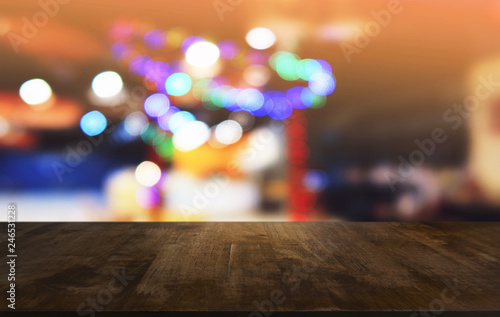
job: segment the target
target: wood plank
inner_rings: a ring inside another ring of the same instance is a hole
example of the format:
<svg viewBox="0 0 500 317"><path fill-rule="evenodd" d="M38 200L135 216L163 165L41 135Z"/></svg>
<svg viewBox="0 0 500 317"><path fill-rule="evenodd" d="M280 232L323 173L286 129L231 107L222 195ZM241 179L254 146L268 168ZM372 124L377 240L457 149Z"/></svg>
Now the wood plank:
<svg viewBox="0 0 500 317"><path fill-rule="evenodd" d="M275 313L295 311L324 312L377 312L390 314L423 310L439 310L467 314L477 311L500 312L500 223L17 223L16 311L45 310L76 311L89 310L110 312L131 310L181 312L205 311L247 312L271 310ZM5 295L7 290L7 279L2 277L0 286ZM6 235L2 235L0 250L7 250ZM0 276L6 277L9 267L1 265ZM6 231L6 223L1 228Z"/></svg>

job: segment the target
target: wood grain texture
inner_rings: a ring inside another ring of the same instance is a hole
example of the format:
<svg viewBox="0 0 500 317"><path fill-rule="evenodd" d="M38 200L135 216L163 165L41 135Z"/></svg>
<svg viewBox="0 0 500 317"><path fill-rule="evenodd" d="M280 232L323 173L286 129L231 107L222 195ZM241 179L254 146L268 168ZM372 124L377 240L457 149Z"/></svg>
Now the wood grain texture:
<svg viewBox="0 0 500 317"><path fill-rule="evenodd" d="M92 309L98 311L144 310L165 311L265 311L271 308L275 311L391 311L440 310L451 311L500 311L500 223L17 223L17 310L55 310L72 311ZM6 295L8 267L0 265L1 291ZM7 250L6 235L2 234L0 250ZM89 308L88 298L96 300L97 309ZM125 279L117 277L126 274Z"/></svg>

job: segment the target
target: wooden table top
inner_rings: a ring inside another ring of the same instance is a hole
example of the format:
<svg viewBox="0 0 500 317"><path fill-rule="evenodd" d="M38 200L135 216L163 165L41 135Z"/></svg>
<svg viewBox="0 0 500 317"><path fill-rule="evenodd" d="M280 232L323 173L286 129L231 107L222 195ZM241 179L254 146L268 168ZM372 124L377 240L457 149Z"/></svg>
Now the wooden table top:
<svg viewBox="0 0 500 317"><path fill-rule="evenodd" d="M349 312L384 312L388 315L405 312L404 316L413 317L411 312L420 310L470 313L489 310L494 316L500 316L500 223L17 223L16 246L16 310L54 310L71 312L73 316L94 316L93 312L140 311L184 312L189 311L238 312L235 316L265 316L295 311L328 312L330 316L353 316ZM3 264L0 268L2 294L6 295L8 266ZM0 250L7 250L6 235L2 234ZM7 232L6 223L1 227Z"/></svg>

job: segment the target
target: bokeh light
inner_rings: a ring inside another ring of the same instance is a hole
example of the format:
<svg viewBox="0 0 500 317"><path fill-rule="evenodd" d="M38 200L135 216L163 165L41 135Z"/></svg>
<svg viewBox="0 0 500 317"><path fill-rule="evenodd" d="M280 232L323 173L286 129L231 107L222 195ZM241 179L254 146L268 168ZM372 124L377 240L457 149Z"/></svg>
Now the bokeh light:
<svg viewBox="0 0 500 317"><path fill-rule="evenodd" d="M192 85L192 81L190 77L185 73L180 72L172 74L166 81L165 88L169 95L177 96L181 96L185 94L190 90Z"/></svg>
<svg viewBox="0 0 500 317"><path fill-rule="evenodd" d="M112 45L111 50L111 56L116 60L124 60L131 55L132 51L132 46L131 48L129 44L122 42L117 42Z"/></svg>
<svg viewBox="0 0 500 317"><path fill-rule="evenodd" d="M305 188L311 191L315 192L319 192L321 191L327 186L328 182L328 176L326 172L321 170L310 170L305 174L304 179L304 184Z"/></svg>
<svg viewBox="0 0 500 317"><path fill-rule="evenodd" d="M175 133L181 128L185 125L196 120L195 116L189 112L185 111L180 111L171 115L170 119L168 121L168 126L169 130Z"/></svg>
<svg viewBox="0 0 500 317"><path fill-rule="evenodd" d="M172 137L166 137L160 142L155 146L155 152L161 157L165 159L170 157L173 155L174 149Z"/></svg>
<svg viewBox="0 0 500 317"><path fill-rule="evenodd" d="M140 187L136 192L135 196L137 204L141 207L146 209L150 209L154 208L158 205L161 200L161 197L159 192L156 188L152 187Z"/></svg>
<svg viewBox="0 0 500 317"><path fill-rule="evenodd" d="M92 89L97 96L101 98L109 98L115 96L120 93L123 87L123 82L119 74L115 72L111 71L107 71L99 74L93 79L92 84Z"/></svg>
<svg viewBox="0 0 500 317"><path fill-rule="evenodd" d="M147 116L143 113L139 111L138 111L131 113L125 118L124 122L124 126L125 130L129 135L134 136L139 136L144 126L148 124L148 120Z"/></svg>
<svg viewBox="0 0 500 317"><path fill-rule="evenodd" d="M222 144L228 145L235 143L241 139L243 131L241 125L237 122L233 120L226 120L217 125L215 132L215 136L216 140Z"/></svg>
<svg viewBox="0 0 500 317"><path fill-rule="evenodd" d="M299 79L299 75L297 72L297 67L299 63L298 57L290 53L288 54L282 54L277 57L275 66L277 72L280 77L286 80L291 81Z"/></svg>
<svg viewBox="0 0 500 317"><path fill-rule="evenodd" d="M195 149L200 146L204 144L208 139L210 135L209 131L209 127L203 122L199 121L194 121L188 123L183 126L174 134L173 139L173 143L175 148L180 151L185 152Z"/></svg>
<svg viewBox="0 0 500 317"><path fill-rule="evenodd" d="M244 111L239 111L241 112L233 112L229 115L229 119L233 120L239 123L244 131L248 131L249 130L253 127L255 122L255 118L254 115L248 112Z"/></svg>
<svg viewBox="0 0 500 317"><path fill-rule="evenodd" d="M221 41L217 43L217 45L220 51L220 58L222 59L229 60L234 58L239 54L241 49L239 44L234 41L225 39L227 40L221 40Z"/></svg>
<svg viewBox="0 0 500 317"><path fill-rule="evenodd" d="M162 172L160 168L154 163L150 161L144 161L138 165L135 171L136 180L142 185L150 187L156 185L161 178Z"/></svg>
<svg viewBox="0 0 500 317"><path fill-rule="evenodd" d="M222 99L222 106L231 111L236 111L240 110L239 106L237 104L237 99L242 90L240 89L234 88L224 92Z"/></svg>
<svg viewBox="0 0 500 317"><path fill-rule="evenodd" d="M156 137L158 130L157 126L156 125L152 123L149 123L145 125L141 131L141 137L144 142L151 145L153 143L153 139Z"/></svg>
<svg viewBox="0 0 500 317"><path fill-rule="evenodd" d="M323 69L320 63L316 60L310 59L312 60L307 60L307 61L304 66L304 75L306 75L302 79L306 80L310 80L313 75L324 72L323 71Z"/></svg>
<svg viewBox="0 0 500 317"><path fill-rule="evenodd" d="M289 89L286 94L287 99L289 100L293 108L298 109L303 109L307 108L311 106L313 102L313 94L307 88L301 87L294 87L290 89Z"/></svg>
<svg viewBox="0 0 500 317"><path fill-rule="evenodd" d="M238 95L236 101L238 106L242 109L250 112L258 109L263 106L265 100L263 94L258 90L253 88L249 88L241 91Z"/></svg>
<svg viewBox="0 0 500 317"><path fill-rule="evenodd" d="M318 73L311 75L309 82L309 87L311 91L315 94L319 96L325 96L331 94L335 90L336 84L335 80L331 75L324 73Z"/></svg>
<svg viewBox="0 0 500 317"><path fill-rule="evenodd" d="M324 60L318 59L315 60L321 65L322 69L323 72L331 75L332 73L332 68L330 64Z"/></svg>
<svg viewBox="0 0 500 317"><path fill-rule="evenodd" d="M142 76L146 75L146 64L151 61L150 57L146 55L138 55L131 58L128 65L129 67L129 71L134 75L138 76Z"/></svg>
<svg viewBox="0 0 500 317"><path fill-rule="evenodd" d="M205 67L210 66L217 62L219 58L220 54L219 48L215 44L208 42L202 41L193 43L187 50L186 53L186 60L190 65L198 67Z"/></svg>
<svg viewBox="0 0 500 317"><path fill-rule="evenodd" d="M309 107L313 109L315 109L323 107L326 103L326 97L324 96L320 96L313 93L310 89L306 88L303 88L300 95L301 100L304 105L304 107Z"/></svg>
<svg viewBox="0 0 500 317"><path fill-rule="evenodd" d="M82 130L86 135L91 136L95 136L101 133L105 130L107 125L107 121L105 117L101 112L94 110L83 115L80 121L80 126Z"/></svg>
<svg viewBox="0 0 500 317"><path fill-rule="evenodd" d="M270 30L266 28L258 27L260 28L255 28L249 31L246 36L246 41L252 48L261 50L266 49L272 46L276 42L276 37L274 33Z"/></svg>
<svg viewBox="0 0 500 317"><path fill-rule="evenodd" d="M169 98L165 95L161 93L155 93L146 98L144 102L144 108L146 113L151 117L157 117L166 112L167 112L170 106L170 102Z"/></svg>
<svg viewBox="0 0 500 317"><path fill-rule="evenodd" d="M144 35L144 43L147 48L152 49L159 49L164 48L167 42L167 33L161 30L155 29L148 32Z"/></svg>
<svg viewBox="0 0 500 317"><path fill-rule="evenodd" d="M206 40L202 37L198 36L190 36L183 40L183 41L181 45L181 49L184 54L186 54L188 49L195 43L204 41Z"/></svg>
<svg viewBox="0 0 500 317"><path fill-rule="evenodd" d="M46 81L36 78L38 79L32 79L27 81L21 85L19 92L20 96L23 100L25 102L30 105L36 105L41 104L49 100L52 95L52 89Z"/></svg>
<svg viewBox="0 0 500 317"><path fill-rule="evenodd" d="M253 65L245 68L243 75L244 80L249 84L253 86L258 87L265 85L269 80L271 76L271 74L268 68L264 66L260 65Z"/></svg>
<svg viewBox="0 0 500 317"><path fill-rule="evenodd" d="M251 49L246 51L244 57L247 64L252 65L263 65L267 63L269 59L269 55L267 52Z"/></svg>
<svg viewBox="0 0 500 317"><path fill-rule="evenodd" d="M266 107L267 105L270 109L270 110L268 114L272 119L279 120L283 120L289 118L293 111L293 108L291 104L286 97L278 96L270 99L270 100L266 102Z"/></svg>
<svg viewBox="0 0 500 317"><path fill-rule="evenodd" d="M178 112L180 112L180 109L174 106L170 106L167 112L164 113L157 117L157 121L158 125L162 130L166 131L170 131L169 125L169 121L172 115Z"/></svg>

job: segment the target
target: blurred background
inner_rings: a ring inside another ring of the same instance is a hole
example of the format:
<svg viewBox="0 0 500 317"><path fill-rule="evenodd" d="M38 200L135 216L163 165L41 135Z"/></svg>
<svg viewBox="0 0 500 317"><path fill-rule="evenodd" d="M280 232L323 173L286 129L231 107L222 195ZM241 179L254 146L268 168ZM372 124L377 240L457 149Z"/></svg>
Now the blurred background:
<svg viewBox="0 0 500 317"><path fill-rule="evenodd" d="M0 204L17 203L19 221L498 221L500 217L500 6L497 1L383 1L321 0L309 2L295 0L135 1L26 0L0 2Z"/></svg>

